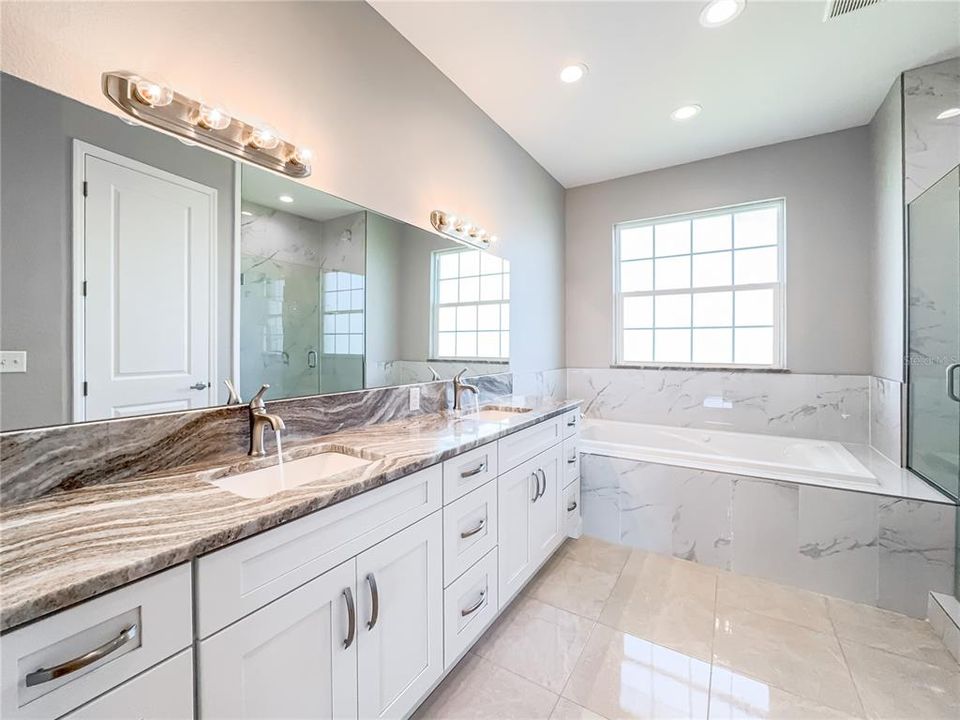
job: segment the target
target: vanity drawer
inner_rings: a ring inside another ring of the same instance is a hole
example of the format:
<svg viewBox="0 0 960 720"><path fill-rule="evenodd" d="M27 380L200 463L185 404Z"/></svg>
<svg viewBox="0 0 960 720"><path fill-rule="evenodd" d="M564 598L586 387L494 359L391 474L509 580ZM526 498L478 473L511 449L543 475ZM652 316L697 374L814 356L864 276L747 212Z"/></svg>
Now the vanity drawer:
<svg viewBox="0 0 960 720"><path fill-rule="evenodd" d="M556 416L533 426L502 438L498 442L498 456L499 464L498 471L501 475L558 443L562 441L562 416Z"/></svg>
<svg viewBox="0 0 960 720"><path fill-rule="evenodd" d="M441 507L442 468L439 464L235 544L202 557L197 562L197 600L198 636L203 638L298 587L435 511Z"/></svg>
<svg viewBox="0 0 960 720"><path fill-rule="evenodd" d="M563 414L563 437L568 438L579 432L581 421L581 410L579 407Z"/></svg>
<svg viewBox="0 0 960 720"><path fill-rule="evenodd" d="M0 646L2 685L0 713L4 718L58 718L189 646L192 641L191 577L189 564L183 564L67 609L3 636ZM41 671L61 667L74 660L77 669L48 680ZM96 650L99 658L87 656Z"/></svg>
<svg viewBox="0 0 960 720"><path fill-rule="evenodd" d="M582 534L580 486L580 480L578 479L569 484L564 490L562 502L562 509L564 517L564 528L568 537L577 538Z"/></svg>
<svg viewBox="0 0 960 720"><path fill-rule="evenodd" d="M497 482L491 481L482 487L457 500L443 509L444 555L444 584L448 585L493 548L497 542Z"/></svg>
<svg viewBox="0 0 960 720"><path fill-rule="evenodd" d="M135 717L141 720L192 720L194 712L193 683L193 650L184 650L179 654L129 681L66 716L62 720L124 720Z"/></svg>
<svg viewBox="0 0 960 720"><path fill-rule="evenodd" d="M494 548L444 591L444 666L447 670L459 659L483 632L498 613L498 573L497 549Z"/></svg>
<svg viewBox="0 0 960 720"><path fill-rule="evenodd" d="M580 470L579 435L575 435L563 440L563 483L564 487L580 477Z"/></svg>
<svg viewBox="0 0 960 720"><path fill-rule="evenodd" d="M443 499L444 505L450 503L477 488L496 477L498 473L498 457L497 444L493 442L463 453L443 463Z"/></svg>

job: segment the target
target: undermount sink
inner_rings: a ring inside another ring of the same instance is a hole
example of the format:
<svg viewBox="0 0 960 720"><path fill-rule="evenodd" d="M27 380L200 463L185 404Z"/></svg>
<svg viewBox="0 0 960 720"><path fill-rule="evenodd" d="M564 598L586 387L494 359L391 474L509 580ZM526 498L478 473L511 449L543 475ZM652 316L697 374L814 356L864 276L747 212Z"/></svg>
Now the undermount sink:
<svg viewBox="0 0 960 720"><path fill-rule="evenodd" d="M335 451L328 451L300 459L288 461L269 467L209 481L213 485L239 496L250 499L266 497L296 487L368 465L372 461Z"/></svg>
<svg viewBox="0 0 960 720"><path fill-rule="evenodd" d="M515 406L504 406L488 405L482 407L478 412L465 416L465 419L476 419L481 421L494 422L499 422L512 419L519 414L531 412L531 408Z"/></svg>

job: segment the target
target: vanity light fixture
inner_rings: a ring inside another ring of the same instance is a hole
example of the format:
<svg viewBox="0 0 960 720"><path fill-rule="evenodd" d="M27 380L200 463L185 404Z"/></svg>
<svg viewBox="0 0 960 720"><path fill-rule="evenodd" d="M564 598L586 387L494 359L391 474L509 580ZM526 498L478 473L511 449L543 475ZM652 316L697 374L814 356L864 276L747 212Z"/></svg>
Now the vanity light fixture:
<svg viewBox="0 0 960 720"><path fill-rule="evenodd" d="M457 241L483 249L498 241L497 235L492 235L484 229L453 213L441 210L434 210L430 216L431 225L439 232Z"/></svg>
<svg viewBox="0 0 960 720"><path fill-rule="evenodd" d="M174 134L183 141L201 144L289 176L303 178L311 174L312 153L307 149L298 147L281 137L277 131L264 125L253 125L233 117L220 107L209 105L181 94L162 83L125 71L113 71L102 73L102 89L107 98L132 118Z"/></svg>
<svg viewBox="0 0 960 720"><path fill-rule="evenodd" d="M676 121L684 121L692 118L699 114L702 110L701 106L697 104L690 104L678 108L671 113L671 118Z"/></svg>
<svg viewBox="0 0 960 720"><path fill-rule="evenodd" d="M709 28L715 28L726 24L734 20L741 14L745 7L745 0L712 0L701 10L699 21L702 26Z"/></svg>
<svg viewBox="0 0 960 720"><path fill-rule="evenodd" d="M945 110L938 114L936 117L937 120L942 120L949 119L960 116L960 107L953 107Z"/></svg>
<svg viewBox="0 0 960 720"><path fill-rule="evenodd" d="M577 82L583 78L588 71L588 67L584 64L581 63L564 67L560 74L561 81L569 84Z"/></svg>

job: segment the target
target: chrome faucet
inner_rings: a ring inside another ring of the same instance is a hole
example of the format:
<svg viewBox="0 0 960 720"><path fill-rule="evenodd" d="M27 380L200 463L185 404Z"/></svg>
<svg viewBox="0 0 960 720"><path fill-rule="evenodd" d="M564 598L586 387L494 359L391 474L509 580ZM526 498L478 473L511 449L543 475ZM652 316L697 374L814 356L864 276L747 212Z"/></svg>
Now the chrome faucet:
<svg viewBox="0 0 960 720"><path fill-rule="evenodd" d="M267 413L263 397L270 386L265 383L252 399L249 404L250 441L249 456L261 457L266 455L264 448L264 430L268 424L275 432L285 429L284 421L277 415Z"/></svg>
<svg viewBox="0 0 960 720"><path fill-rule="evenodd" d="M456 412L462 409L461 397L463 392L472 392L479 397L479 390L477 386L472 384L466 383L462 381L463 375L468 371L465 367L462 371L455 375L453 379L454 395L454 404L453 408Z"/></svg>

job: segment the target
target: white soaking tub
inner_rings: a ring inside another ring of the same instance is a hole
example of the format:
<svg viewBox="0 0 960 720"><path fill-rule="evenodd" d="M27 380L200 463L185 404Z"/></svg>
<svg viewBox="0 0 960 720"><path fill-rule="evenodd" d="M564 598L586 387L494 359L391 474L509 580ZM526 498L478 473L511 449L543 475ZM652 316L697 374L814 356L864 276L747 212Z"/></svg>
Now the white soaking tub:
<svg viewBox="0 0 960 720"><path fill-rule="evenodd" d="M598 455L747 476L816 485L872 491L879 490L879 480L856 457L839 442L770 435L699 429L606 420L589 419L583 422L581 433L581 452Z"/></svg>

